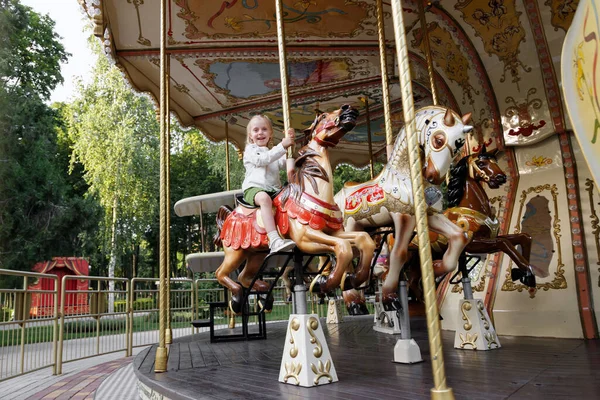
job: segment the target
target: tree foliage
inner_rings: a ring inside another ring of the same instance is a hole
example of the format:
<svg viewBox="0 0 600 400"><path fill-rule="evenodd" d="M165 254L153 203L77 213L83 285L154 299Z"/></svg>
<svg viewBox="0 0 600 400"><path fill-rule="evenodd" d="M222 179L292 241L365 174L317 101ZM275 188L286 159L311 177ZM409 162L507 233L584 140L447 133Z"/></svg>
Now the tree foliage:
<svg viewBox="0 0 600 400"><path fill-rule="evenodd" d="M52 109L44 103L55 86L62 81L59 62L66 60L67 54L53 29L55 24L46 16L41 16L14 0L0 0L0 268L29 270L35 262L49 259L54 256L85 255L86 236L94 221L95 205L80 196L86 188L75 189L81 182L76 175L68 177L68 143L59 141L59 135L64 126L60 108Z"/></svg>

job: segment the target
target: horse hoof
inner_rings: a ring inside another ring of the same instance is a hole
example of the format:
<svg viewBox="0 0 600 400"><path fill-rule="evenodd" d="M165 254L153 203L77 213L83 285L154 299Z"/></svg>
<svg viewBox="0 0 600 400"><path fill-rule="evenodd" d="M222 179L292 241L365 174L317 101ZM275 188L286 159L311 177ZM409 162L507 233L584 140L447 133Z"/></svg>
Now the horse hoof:
<svg viewBox="0 0 600 400"><path fill-rule="evenodd" d="M525 272L517 268L513 268L511 271L511 277L512 281L519 280L523 284L528 287L535 288L536 286L536 280L535 276L530 268Z"/></svg>
<svg viewBox="0 0 600 400"><path fill-rule="evenodd" d="M522 270L518 268L515 268L511 269L511 279L512 281L516 281L520 279L524 276L524 274Z"/></svg>
<svg viewBox="0 0 600 400"><path fill-rule="evenodd" d="M401 304L398 298L394 296L390 295L385 296L385 294L382 303L383 306L385 311L397 311L402 309Z"/></svg>
<svg viewBox="0 0 600 400"><path fill-rule="evenodd" d="M310 285L309 289L309 293L319 294L320 293L325 293L326 289L327 277L323 276L319 274L313 280Z"/></svg>
<svg viewBox="0 0 600 400"><path fill-rule="evenodd" d="M258 302L259 308L266 313L271 313L273 308L274 298L273 296L269 296L266 300L261 297L259 297Z"/></svg>
<svg viewBox="0 0 600 400"><path fill-rule="evenodd" d="M229 301L229 308L231 312L235 315L241 315L242 307L241 303L233 299Z"/></svg>
<svg viewBox="0 0 600 400"><path fill-rule="evenodd" d="M350 316L368 315L370 313L369 312L365 304L361 304L355 303L353 302L347 306L347 309Z"/></svg>

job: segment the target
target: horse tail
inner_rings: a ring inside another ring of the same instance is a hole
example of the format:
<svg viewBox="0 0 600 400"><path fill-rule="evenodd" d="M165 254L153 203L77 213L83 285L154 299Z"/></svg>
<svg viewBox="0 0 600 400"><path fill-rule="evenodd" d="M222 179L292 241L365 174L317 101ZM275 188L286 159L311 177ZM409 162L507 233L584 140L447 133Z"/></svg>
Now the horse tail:
<svg viewBox="0 0 600 400"><path fill-rule="evenodd" d="M217 230L213 238L213 242L217 248L222 246L221 233L224 223L227 217L231 214L232 210L228 205L224 205L219 208L217 213L216 222L217 226Z"/></svg>

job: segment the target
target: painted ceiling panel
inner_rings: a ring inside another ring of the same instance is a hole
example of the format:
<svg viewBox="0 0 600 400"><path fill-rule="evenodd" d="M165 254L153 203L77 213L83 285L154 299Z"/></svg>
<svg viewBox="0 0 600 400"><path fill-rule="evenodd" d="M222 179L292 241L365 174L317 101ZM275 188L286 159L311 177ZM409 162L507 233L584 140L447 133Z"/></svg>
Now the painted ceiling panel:
<svg viewBox="0 0 600 400"><path fill-rule="evenodd" d="M402 5L409 50L415 100L418 105L431 105L432 99L423 32L427 32L433 60L434 85L438 101L462 114L472 113L475 132L468 142L472 152L485 142L489 147L509 145L529 145L566 129L565 110L561 96L559 79L562 44L578 0L459 0L455 2L425 2L426 30L420 25L417 0L406 0ZM168 50L171 60L171 105L184 124L195 124L214 140L224 140L224 121L233 118L242 126L252 113L265 112L277 119L281 113L280 84L274 1L246 0L211 1L169 0L168 5ZM284 0L289 88L294 127L300 131L310 120L315 108L332 109L344 102L356 105L362 114L355 133L345 138L343 151L357 151L351 161L364 166L368 161L365 107L358 99L361 95L369 99L370 111L369 121L375 150L383 148L381 73L375 2L338 0ZM104 39L107 50L130 78L134 86L158 97L159 74L159 0L79 0L96 25L96 34ZM384 2L384 22L393 129L398 130L402 123L398 75L390 4ZM234 140L239 147L244 145L243 127L239 126L242 135Z"/></svg>

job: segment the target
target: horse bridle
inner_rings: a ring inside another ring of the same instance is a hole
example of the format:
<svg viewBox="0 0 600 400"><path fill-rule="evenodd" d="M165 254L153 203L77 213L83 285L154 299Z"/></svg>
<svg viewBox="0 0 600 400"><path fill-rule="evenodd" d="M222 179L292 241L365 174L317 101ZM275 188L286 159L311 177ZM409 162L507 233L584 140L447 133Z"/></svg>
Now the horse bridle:
<svg viewBox="0 0 600 400"><path fill-rule="evenodd" d="M472 179L476 179L478 177L485 181L485 182L489 182L490 178L482 169L477 166L476 160L477 160L479 156L478 155L475 157L471 157L471 158L468 163L469 169L469 175Z"/></svg>
<svg viewBox="0 0 600 400"><path fill-rule="evenodd" d="M321 146L326 147L333 147L338 144L340 139L328 141L328 140L321 139L317 136L325 129L329 129L332 127L338 127L340 124L340 117L338 116L333 122L329 122L325 124L317 130L314 128L311 130L310 134L315 141ZM321 116L326 113L321 113L315 117L313 124L316 127L318 123Z"/></svg>

